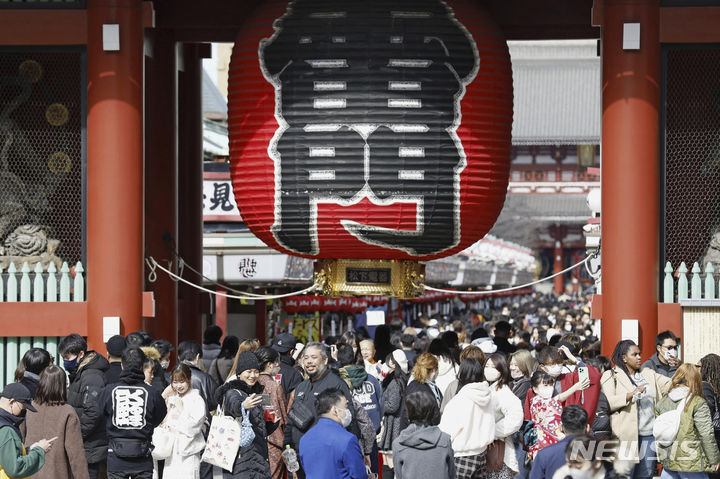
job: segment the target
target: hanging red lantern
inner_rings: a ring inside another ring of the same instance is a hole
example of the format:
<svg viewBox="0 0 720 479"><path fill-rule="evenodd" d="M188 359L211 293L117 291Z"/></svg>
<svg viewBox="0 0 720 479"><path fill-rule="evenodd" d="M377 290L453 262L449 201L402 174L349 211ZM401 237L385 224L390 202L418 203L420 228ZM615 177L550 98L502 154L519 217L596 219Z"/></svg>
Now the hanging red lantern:
<svg viewBox="0 0 720 479"><path fill-rule="evenodd" d="M286 253L311 258L429 260L457 253L483 237L494 223L504 203L508 179L512 117L512 80L510 60L505 39L486 11L472 0L376 0L364 3L345 0L265 0L252 13L237 36L230 65L229 90L229 119L231 170L236 199L243 218L253 233L269 246Z"/></svg>

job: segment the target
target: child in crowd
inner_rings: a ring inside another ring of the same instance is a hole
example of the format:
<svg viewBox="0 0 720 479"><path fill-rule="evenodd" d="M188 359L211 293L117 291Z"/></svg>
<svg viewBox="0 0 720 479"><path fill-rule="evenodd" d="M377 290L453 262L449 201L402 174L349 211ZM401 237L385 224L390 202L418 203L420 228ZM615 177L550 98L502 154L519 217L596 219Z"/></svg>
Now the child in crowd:
<svg viewBox="0 0 720 479"><path fill-rule="evenodd" d="M537 442L529 447L528 454L531 459L534 459L535 455L540 450L545 447L556 443L564 438L561 427L561 417L563 408L561 403L558 399L553 397L555 379L544 371L538 370L531 376L531 384L535 395L532 399L530 405L531 418L533 422L537 435Z"/></svg>

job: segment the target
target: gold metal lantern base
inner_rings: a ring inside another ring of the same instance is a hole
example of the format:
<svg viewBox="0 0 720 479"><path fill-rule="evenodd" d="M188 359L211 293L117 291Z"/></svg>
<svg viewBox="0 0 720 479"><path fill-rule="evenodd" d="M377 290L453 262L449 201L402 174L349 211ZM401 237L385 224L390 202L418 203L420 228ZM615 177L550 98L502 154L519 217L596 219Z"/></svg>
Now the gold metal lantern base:
<svg viewBox="0 0 720 479"><path fill-rule="evenodd" d="M315 281L321 284L320 294L331 297L377 295L407 299L419 296L423 290L420 285L424 283L425 277L425 266L417 261L401 260L326 259L315 261L314 272Z"/></svg>

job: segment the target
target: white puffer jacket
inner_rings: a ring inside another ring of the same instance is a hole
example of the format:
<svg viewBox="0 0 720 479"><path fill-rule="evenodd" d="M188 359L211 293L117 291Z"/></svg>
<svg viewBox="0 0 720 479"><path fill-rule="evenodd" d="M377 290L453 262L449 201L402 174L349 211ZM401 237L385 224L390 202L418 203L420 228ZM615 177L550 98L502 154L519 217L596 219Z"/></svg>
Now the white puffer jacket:
<svg viewBox="0 0 720 479"><path fill-rule="evenodd" d="M493 383L490 388L493 397L495 426L495 439L505 439L504 464L508 466L513 472L518 472L519 468L511 436L521 428L524 415L523 406L520 400L507 385L503 385L498 391Z"/></svg>

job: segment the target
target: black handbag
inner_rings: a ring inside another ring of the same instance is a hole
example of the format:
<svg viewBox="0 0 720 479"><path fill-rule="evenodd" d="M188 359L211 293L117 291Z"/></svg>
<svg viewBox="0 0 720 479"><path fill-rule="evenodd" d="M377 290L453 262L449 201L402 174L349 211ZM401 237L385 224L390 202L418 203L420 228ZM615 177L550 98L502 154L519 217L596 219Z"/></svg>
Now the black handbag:
<svg viewBox="0 0 720 479"><path fill-rule="evenodd" d="M290 410L287 415L289 420L301 431L304 432L308 430L315 420L315 412L302 402L294 402Z"/></svg>

